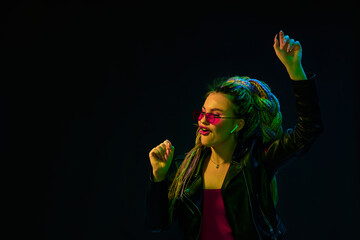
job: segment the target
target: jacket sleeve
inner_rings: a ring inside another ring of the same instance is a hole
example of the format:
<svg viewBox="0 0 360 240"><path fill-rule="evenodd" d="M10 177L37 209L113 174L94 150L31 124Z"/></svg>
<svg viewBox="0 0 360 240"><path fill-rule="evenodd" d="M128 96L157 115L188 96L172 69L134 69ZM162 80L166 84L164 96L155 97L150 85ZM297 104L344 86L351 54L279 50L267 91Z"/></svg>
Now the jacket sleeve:
<svg viewBox="0 0 360 240"><path fill-rule="evenodd" d="M294 97L295 97L296 110L298 118L297 122L294 127L286 130L280 138L272 142L265 147L265 161L264 163L267 170L273 175L292 158L302 155L307 152L312 144L323 130L323 126L322 122L318 96L316 88L316 80L314 77L307 80L303 80L297 81L291 80L293 88Z"/></svg>
<svg viewBox="0 0 360 240"><path fill-rule="evenodd" d="M178 168L182 161L185 157L185 155L178 155L174 158L169 170L168 175L166 179L160 182L153 182L153 176L152 171L149 171L149 179L147 193L147 221L146 225L150 228L150 231L154 232L158 232L166 230L170 227L169 214L169 208L168 191L171 184L176 174Z"/></svg>
<svg viewBox="0 0 360 240"><path fill-rule="evenodd" d="M168 189L169 183L168 178L160 182L154 182L152 174L150 174L150 178L148 186L147 197L147 224L150 229L150 231L155 232L159 232L163 230L166 230L169 226L168 201Z"/></svg>

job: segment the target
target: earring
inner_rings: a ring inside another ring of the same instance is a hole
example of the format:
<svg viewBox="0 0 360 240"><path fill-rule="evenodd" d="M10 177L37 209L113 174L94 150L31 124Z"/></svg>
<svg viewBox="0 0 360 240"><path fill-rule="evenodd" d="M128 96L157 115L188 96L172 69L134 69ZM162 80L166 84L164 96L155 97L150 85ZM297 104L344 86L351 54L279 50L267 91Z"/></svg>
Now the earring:
<svg viewBox="0 0 360 240"><path fill-rule="evenodd" d="M236 124L235 128L230 132L231 134L238 128L238 124Z"/></svg>

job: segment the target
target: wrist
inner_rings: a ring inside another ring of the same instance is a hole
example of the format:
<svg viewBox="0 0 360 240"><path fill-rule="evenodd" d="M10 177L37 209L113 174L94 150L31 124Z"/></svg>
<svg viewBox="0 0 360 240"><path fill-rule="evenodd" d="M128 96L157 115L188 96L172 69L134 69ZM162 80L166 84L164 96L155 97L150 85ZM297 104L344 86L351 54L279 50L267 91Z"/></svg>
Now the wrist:
<svg viewBox="0 0 360 240"><path fill-rule="evenodd" d="M153 181L156 182L160 182L166 179L166 176L163 176L159 174L156 174L155 172L151 173L153 174Z"/></svg>
<svg viewBox="0 0 360 240"><path fill-rule="evenodd" d="M305 73L301 64L297 64L299 65L290 66L286 67L287 71L289 75L292 80L307 80L307 77Z"/></svg>

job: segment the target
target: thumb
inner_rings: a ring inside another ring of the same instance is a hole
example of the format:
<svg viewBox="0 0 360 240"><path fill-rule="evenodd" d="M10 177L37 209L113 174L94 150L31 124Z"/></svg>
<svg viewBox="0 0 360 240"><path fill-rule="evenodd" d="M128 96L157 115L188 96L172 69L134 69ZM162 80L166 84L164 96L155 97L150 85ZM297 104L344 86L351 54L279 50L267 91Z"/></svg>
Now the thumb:
<svg viewBox="0 0 360 240"><path fill-rule="evenodd" d="M174 154L175 147L173 146L171 146L171 147L168 153L169 153L168 158L171 162L172 161Z"/></svg>
<svg viewBox="0 0 360 240"><path fill-rule="evenodd" d="M278 34L276 34L274 40L274 45L273 46L275 50L276 51L280 50L280 44L277 38Z"/></svg>
<svg viewBox="0 0 360 240"><path fill-rule="evenodd" d="M170 151L170 156L173 157L175 149L174 145L173 147L172 145Z"/></svg>

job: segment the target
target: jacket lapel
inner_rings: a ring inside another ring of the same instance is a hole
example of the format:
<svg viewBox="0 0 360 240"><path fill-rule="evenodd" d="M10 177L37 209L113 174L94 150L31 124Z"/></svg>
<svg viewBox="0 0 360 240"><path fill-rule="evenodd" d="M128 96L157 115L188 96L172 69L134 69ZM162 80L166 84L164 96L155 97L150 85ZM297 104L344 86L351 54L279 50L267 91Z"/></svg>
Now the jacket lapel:
<svg viewBox="0 0 360 240"><path fill-rule="evenodd" d="M239 145L239 148L234 152L232 161L229 168L224 180L223 184L221 188L223 194L226 189L226 188L233 178L237 176L243 169L251 163L251 155L253 151L254 146L256 143L256 139L255 139L251 142L250 146Z"/></svg>
<svg viewBox="0 0 360 240"><path fill-rule="evenodd" d="M245 167L249 163L252 150L255 142L252 143L250 147L245 147L244 145L240 145L238 149L234 152L232 161L228 170L221 188L221 191L224 192L226 188L233 178L237 176ZM202 170L201 172L203 160L197 167L195 176L193 177L193 181L189 183L187 189L185 189L185 193L189 198L194 203L199 207L201 207L203 190L203 185ZM202 155L202 161L211 151L210 149L206 149Z"/></svg>
<svg viewBox="0 0 360 240"><path fill-rule="evenodd" d="M244 161L240 161L240 162L233 160L230 164L230 166L226 175L223 183L221 189L222 192L224 192L226 188L233 178L237 176L243 169L245 166ZM249 155L247 154L246 153L245 158L248 158ZM243 160L245 160L244 158Z"/></svg>

